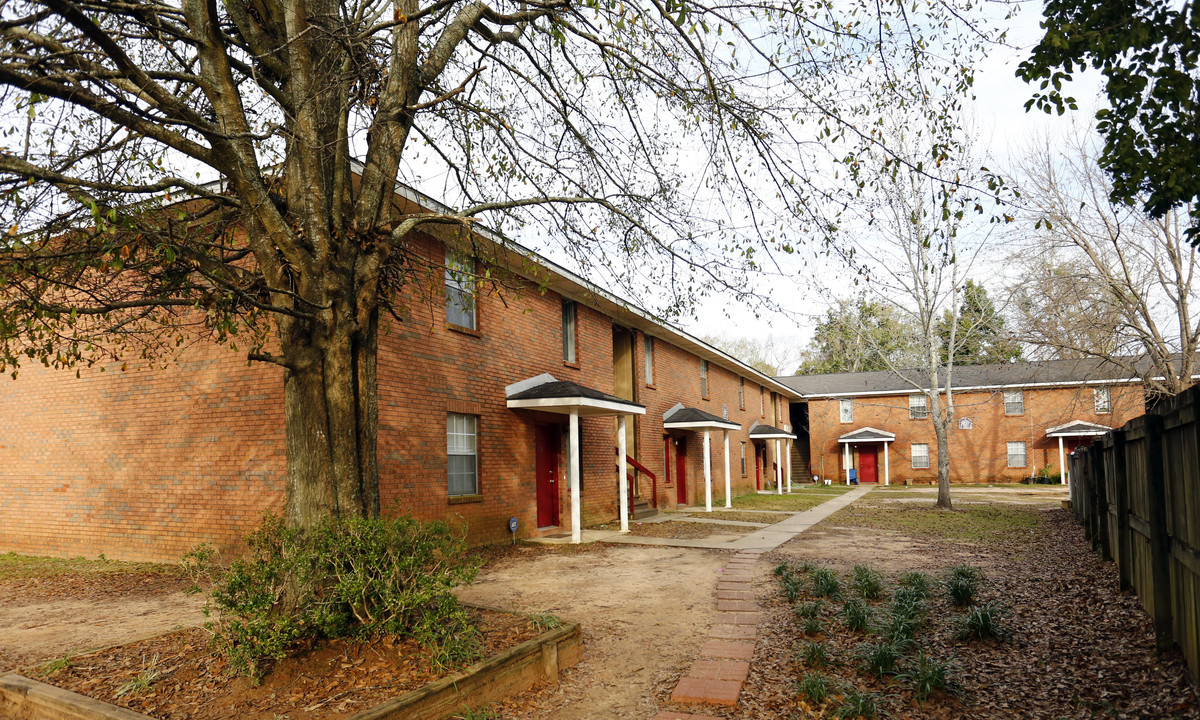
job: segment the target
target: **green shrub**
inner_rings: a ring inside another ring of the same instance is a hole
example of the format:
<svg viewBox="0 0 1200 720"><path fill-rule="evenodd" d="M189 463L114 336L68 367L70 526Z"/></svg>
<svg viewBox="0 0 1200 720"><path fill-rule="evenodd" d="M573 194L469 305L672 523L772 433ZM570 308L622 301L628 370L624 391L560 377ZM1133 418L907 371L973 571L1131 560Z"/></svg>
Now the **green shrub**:
<svg viewBox="0 0 1200 720"><path fill-rule="evenodd" d="M794 612L798 618L802 619L816 618L820 613L824 604L820 599L799 604L794 607Z"/></svg>
<svg viewBox="0 0 1200 720"><path fill-rule="evenodd" d="M902 648L887 640L883 640L875 643L862 643L857 650L857 654L865 671L878 676L893 674L897 672L902 656Z"/></svg>
<svg viewBox="0 0 1200 720"><path fill-rule="evenodd" d="M222 571L211 548L200 546L183 559L195 578L210 581L206 607L215 649L228 658L231 671L258 680L273 661L283 660L298 641L322 638L391 634L411 637L432 650L434 667L448 667L478 656L480 638L451 591L454 586L472 581L478 569L479 559L467 555L464 537L444 521L426 522L403 516L392 519L335 518L326 520L306 532L287 526L281 518L269 514L246 539L248 553Z"/></svg>
<svg viewBox="0 0 1200 720"><path fill-rule="evenodd" d="M903 574L899 580L899 584L901 588L915 595L921 599L925 599L930 595L931 589L931 584L928 576L923 573L914 571Z"/></svg>
<svg viewBox="0 0 1200 720"><path fill-rule="evenodd" d="M841 590L840 583L836 573L832 570L827 568L819 568L812 570L809 574L813 583L813 594L819 596L834 597L840 595Z"/></svg>
<svg viewBox="0 0 1200 720"><path fill-rule="evenodd" d="M786 575L791 575L791 567L789 561L782 561L772 570L775 577L782 577Z"/></svg>
<svg viewBox="0 0 1200 720"><path fill-rule="evenodd" d="M968 609L959 622L958 638L963 640L1006 639L1012 632L1002 624L1003 609L997 603L988 603L981 606L973 606Z"/></svg>
<svg viewBox="0 0 1200 720"><path fill-rule="evenodd" d="M974 600L977 589L975 580L963 576L951 575L946 579L944 584L947 595L953 604L960 607L968 605Z"/></svg>
<svg viewBox="0 0 1200 720"><path fill-rule="evenodd" d="M883 592L883 578L878 572L865 565L857 565L853 568L851 583L855 591L863 598L873 600L879 598Z"/></svg>
<svg viewBox="0 0 1200 720"><path fill-rule="evenodd" d="M911 688L918 704L927 700L934 691L941 691L956 695L962 694L962 687L954 676L955 666L953 657L942 662L932 658L919 651L907 670L896 675L897 679L908 684Z"/></svg>
<svg viewBox="0 0 1200 720"><path fill-rule="evenodd" d="M832 717L842 719L859 719L870 720L879 716L882 712L883 697L877 693L862 691L850 686L845 688L841 703L834 709Z"/></svg>
<svg viewBox="0 0 1200 720"><path fill-rule="evenodd" d="M978 584L984 581L985 577L981 569L965 565L958 565L949 569L948 575L953 578L957 578Z"/></svg>
<svg viewBox="0 0 1200 720"><path fill-rule="evenodd" d="M803 589L802 581L798 576L787 574L781 577L781 583L782 589L789 603L795 603Z"/></svg>
<svg viewBox="0 0 1200 720"><path fill-rule="evenodd" d="M870 626L872 618L872 611L870 607L860 599L852 599L845 602L842 611L842 615L844 622L848 629L854 632L861 632L866 630Z"/></svg>
<svg viewBox="0 0 1200 720"><path fill-rule="evenodd" d="M893 613L888 615L878 631L891 645L902 650L912 643L923 625L923 617L919 615L899 614Z"/></svg>
<svg viewBox="0 0 1200 720"><path fill-rule="evenodd" d="M806 666L812 669L818 669L832 665L825 646L820 643L809 642L804 645L799 654L799 659L803 661Z"/></svg>
<svg viewBox="0 0 1200 720"><path fill-rule="evenodd" d="M819 704L823 702L827 699L829 692L829 684L827 679L823 675L816 673L806 673L802 678L798 685L797 695L808 703L815 704Z"/></svg>
<svg viewBox="0 0 1200 720"><path fill-rule="evenodd" d="M802 633L810 637L818 636L824 634L824 629L818 617L810 617L805 619L801 627Z"/></svg>

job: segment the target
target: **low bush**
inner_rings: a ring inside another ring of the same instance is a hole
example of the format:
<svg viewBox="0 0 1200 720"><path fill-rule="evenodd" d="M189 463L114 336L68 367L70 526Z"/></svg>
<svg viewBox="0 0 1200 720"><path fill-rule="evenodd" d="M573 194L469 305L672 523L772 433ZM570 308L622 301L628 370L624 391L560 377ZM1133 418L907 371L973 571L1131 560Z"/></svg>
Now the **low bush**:
<svg viewBox="0 0 1200 720"><path fill-rule="evenodd" d="M865 671L878 676L890 675L897 672L903 655L901 647L887 640L883 640L875 643L862 643L857 650L857 654Z"/></svg>
<svg viewBox="0 0 1200 720"><path fill-rule="evenodd" d="M973 602L977 588L976 581L968 578L956 575L951 575L946 579L944 584L947 595L953 604L960 607L969 605Z"/></svg>
<svg viewBox="0 0 1200 720"><path fill-rule="evenodd" d="M883 698L880 694L866 691L861 691L854 687L846 687L843 692L841 703L834 709L832 717L846 720L853 719L870 720L880 716L883 712Z"/></svg>
<svg viewBox="0 0 1200 720"><path fill-rule="evenodd" d="M811 637L820 636L824 634L824 628L819 618L814 616L806 618L803 622L801 628L801 632L805 635Z"/></svg>
<svg viewBox="0 0 1200 720"><path fill-rule="evenodd" d="M842 609L842 614L843 620L847 628L854 632L861 632L867 630L871 624L872 616L872 611L870 607L860 599L851 599L846 602Z"/></svg>
<svg viewBox="0 0 1200 720"><path fill-rule="evenodd" d="M822 703L827 699L829 692L829 682L824 676L818 673L806 673L801 679L798 685L797 694L803 700L814 705Z"/></svg>
<svg viewBox="0 0 1200 720"><path fill-rule="evenodd" d="M852 571L851 585L862 598L872 600L877 599L883 594L883 578L878 572L865 565L855 565Z"/></svg>
<svg viewBox="0 0 1200 720"><path fill-rule="evenodd" d="M812 580L813 586L812 590L814 595L818 596L833 597L840 595L841 589L841 585L836 573L832 570L827 568L818 568L811 571L809 575Z"/></svg>
<svg viewBox="0 0 1200 720"><path fill-rule="evenodd" d="M955 664L953 658L942 661L932 658L919 651L916 657L912 659L907 670L896 675L896 679L909 685L918 704L927 700L934 691L940 691L955 695L961 694L963 688L954 676Z"/></svg>
<svg viewBox="0 0 1200 720"><path fill-rule="evenodd" d="M820 614L823 604L822 600L814 600L797 605L794 609L796 616L801 619L815 618Z"/></svg>
<svg viewBox="0 0 1200 720"><path fill-rule="evenodd" d="M901 576L898 583L902 589L922 599L927 599L931 592L931 584L928 576L923 573L914 571L908 572Z"/></svg>
<svg viewBox="0 0 1200 720"><path fill-rule="evenodd" d="M432 650L434 666L442 669L478 657L480 638L451 590L474 579L480 560L468 554L464 536L444 521L424 522L405 516L390 519L330 518L305 532L287 525L282 518L269 514L246 539L248 553L222 569L212 548L202 545L185 556L184 563L198 583L208 587L206 609L215 649L228 658L231 671L258 680L272 663L282 659L300 642L322 638L359 637L389 634L411 637Z"/></svg>
<svg viewBox="0 0 1200 720"><path fill-rule="evenodd" d="M981 606L971 606L959 621L958 638L964 640L1006 639L1012 632L1002 624L1003 609L997 603L988 603Z"/></svg>
<svg viewBox="0 0 1200 720"><path fill-rule="evenodd" d="M827 652L826 647L820 643L809 642L804 645L799 654L799 658L808 667L812 669L820 669L828 666L832 664Z"/></svg>

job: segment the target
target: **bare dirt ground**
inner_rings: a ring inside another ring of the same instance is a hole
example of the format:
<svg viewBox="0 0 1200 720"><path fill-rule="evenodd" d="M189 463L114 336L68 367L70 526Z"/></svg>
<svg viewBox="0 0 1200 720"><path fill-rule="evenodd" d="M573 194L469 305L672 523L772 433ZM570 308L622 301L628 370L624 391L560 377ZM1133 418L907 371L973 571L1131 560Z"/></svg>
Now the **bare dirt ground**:
<svg viewBox="0 0 1200 720"><path fill-rule="evenodd" d="M715 608L714 591L718 568L731 556L726 551L632 546L602 546L579 550L526 546L488 564L473 586L461 589L459 595L465 601L528 612L547 611L582 624L585 646L582 662L563 673L558 684L531 691L498 706L499 716L507 720L538 718L573 720L588 718L651 718L656 712L653 693L688 670L701 645Z"/></svg>
<svg viewBox="0 0 1200 720"><path fill-rule="evenodd" d="M180 628L200 626L203 622L202 598L183 593L189 582L177 575L158 573L135 573L127 575L68 574L36 579L13 577L0 577L0 671L130 642Z"/></svg>

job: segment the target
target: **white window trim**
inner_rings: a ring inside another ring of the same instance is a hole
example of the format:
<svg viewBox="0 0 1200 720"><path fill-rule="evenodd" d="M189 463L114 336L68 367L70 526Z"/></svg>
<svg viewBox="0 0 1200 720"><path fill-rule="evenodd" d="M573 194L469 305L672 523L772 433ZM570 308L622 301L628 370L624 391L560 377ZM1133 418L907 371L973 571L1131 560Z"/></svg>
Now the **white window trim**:
<svg viewBox="0 0 1200 720"><path fill-rule="evenodd" d="M573 300L563 299L562 306L563 363L574 364L578 362L578 355L577 342L578 306Z"/></svg>
<svg viewBox="0 0 1200 720"><path fill-rule="evenodd" d="M1009 441L1006 443L1007 463L1009 468L1024 468L1028 467L1028 451L1027 444L1023 441ZM1020 450L1021 464L1014 464L1013 461L1015 455L1014 450L1014 446L1020 446Z"/></svg>
<svg viewBox="0 0 1200 720"><path fill-rule="evenodd" d="M1112 409L1111 392L1110 388L1104 387L1102 388L1093 388L1094 402L1095 414L1112 414Z"/></svg>
<svg viewBox="0 0 1200 720"><path fill-rule="evenodd" d="M930 469L929 443L913 443L910 447L910 453L912 469ZM923 448L924 452L922 456L917 453L917 448ZM918 458L923 458L923 464L918 464Z"/></svg>
<svg viewBox="0 0 1200 720"><path fill-rule="evenodd" d="M1024 401L1023 390L1008 390L1003 391L1004 409L1005 416L1021 416L1025 414L1025 405ZM1018 403L1020 407L1019 411L1015 412L1010 412L1010 405L1017 405ZM1014 400L1009 398L1017 398Z"/></svg>
<svg viewBox="0 0 1200 720"><path fill-rule="evenodd" d="M478 416L460 413L447 413L447 492L450 497L470 496L479 494L478 436ZM450 487L450 457L472 457L473 492L453 491ZM469 427L470 432L455 432L455 425L454 420L457 418L466 418L470 420ZM455 437L460 438L470 437L470 448L462 447L455 447L454 442Z"/></svg>
<svg viewBox="0 0 1200 720"><path fill-rule="evenodd" d="M702 398L706 398L710 397L710 387L709 364L707 360L701 359L700 377L701 383L701 394Z"/></svg>
<svg viewBox="0 0 1200 720"><path fill-rule="evenodd" d="M644 378L644 383L648 386L655 386L655 367L654 369L655 356L654 337L647 335L643 335L643 342Z"/></svg>
<svg viewBox="0 0 1200 720"><path fill-rule="evenodd" d="M744 377L739 377L739 409L744 411L745 407L745 381Z"/></svg>
<svg viewBox="0 0 1200 720"><path fill-rule="evenodd" d="M845 424L849 424L854 422L854 413L853 400L849 399L839 400L839 413L840 423Z"/></svg>
<svg viewBox="0 0 1200 720"><path fill-rule="evenodd" d="M927 396L921 393L909 394L909 415L910 419L923 420L928 418L929 409Z"/></svg>
<svg viewBox="0 0 1200 720"><path fill-rule="evenodd" d="M474 271L473 262L470 257L463 254L447 248L445 258L446 270L445 274L446 296L446 324L456 327L461 327L474 331L478 329L478 314L477 299L472 276ZM459 295L451 296L451 289L470 300L468 308L464 302L459 309L470 316L470 324L466 325L452 321L450 317L451 309L451 302L456 302Z"/></svg>

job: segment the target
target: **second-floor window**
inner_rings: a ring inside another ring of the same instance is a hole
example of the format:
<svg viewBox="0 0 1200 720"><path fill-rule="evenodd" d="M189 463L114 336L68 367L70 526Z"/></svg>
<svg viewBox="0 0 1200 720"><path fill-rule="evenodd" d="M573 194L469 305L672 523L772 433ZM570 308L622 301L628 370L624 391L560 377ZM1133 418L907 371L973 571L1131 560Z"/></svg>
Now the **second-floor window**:
<svg viewBox="0 0 1200 720"><path fill-rule="evenodd" d="M567 299L562 301L562 330L563 360L567 363L573 363L577 362L576 353L576 303Z"/></svg>
<svg viewBox="0 0 1200 720"><path fill-rule="evenodd" d="M1011 391L1004 391L1003 395L1004 399L1005 415L1024 415L1024 409L1023 390L1013 390Z"/></svg>
<svg viewBox="0 0 1200 720"><path fill-rule="evenodd" d="M1109 388L1094 388L1094 404L1095 412L1099 414L1107 414L1112 412L1111 396Z"/></svg>
<svg viewBox="0 0 1200 720"><path fill-rule="evenodd" d="M654 364L654 339L649 336L644 336L644 380L646 385L651 386L655 385Z"/></svg>
<svg viewBox="0 0 1200 720"><path fill-rule="evenodd" d="M707 398L709 395L709 364L707 360L701 360L701 393L702 397Z"/></svg>
<svg viewBox="0 0 1200 720"><path fill-rule="evenodd" d="M853 423L853 401L846 399L839 401L840 413L840 419L841 423Z"/></svg>
<svg viewBox="0 0 1200 720"><path fill-rule="evenodd" d="M927 397L923 394L914 394L909 396L909 407L910 419L915 419L919 420L927 418L928 414L928 406Z"/></svg>
<svg viewBox="0 0 1200 720"><path fill-rule="evenodd" d="M745 383L744 378L739 378L738 401L739 399L739 409L744 410L745 408Z"/></svg>
<svg viewBox="0 0 1200 720"><path fill-rule="evenodd" d="M741 475L747 475L746 452L746 442L740 442L741 450Z"/></svg>
<svg viewBox="0 0 1200 720"><path fill-rule="evenodd" d="M476 302L474 286L474 267L470 258L462 254L448 249L446 256L446 320L447 324L476 331Z"/></svg>

